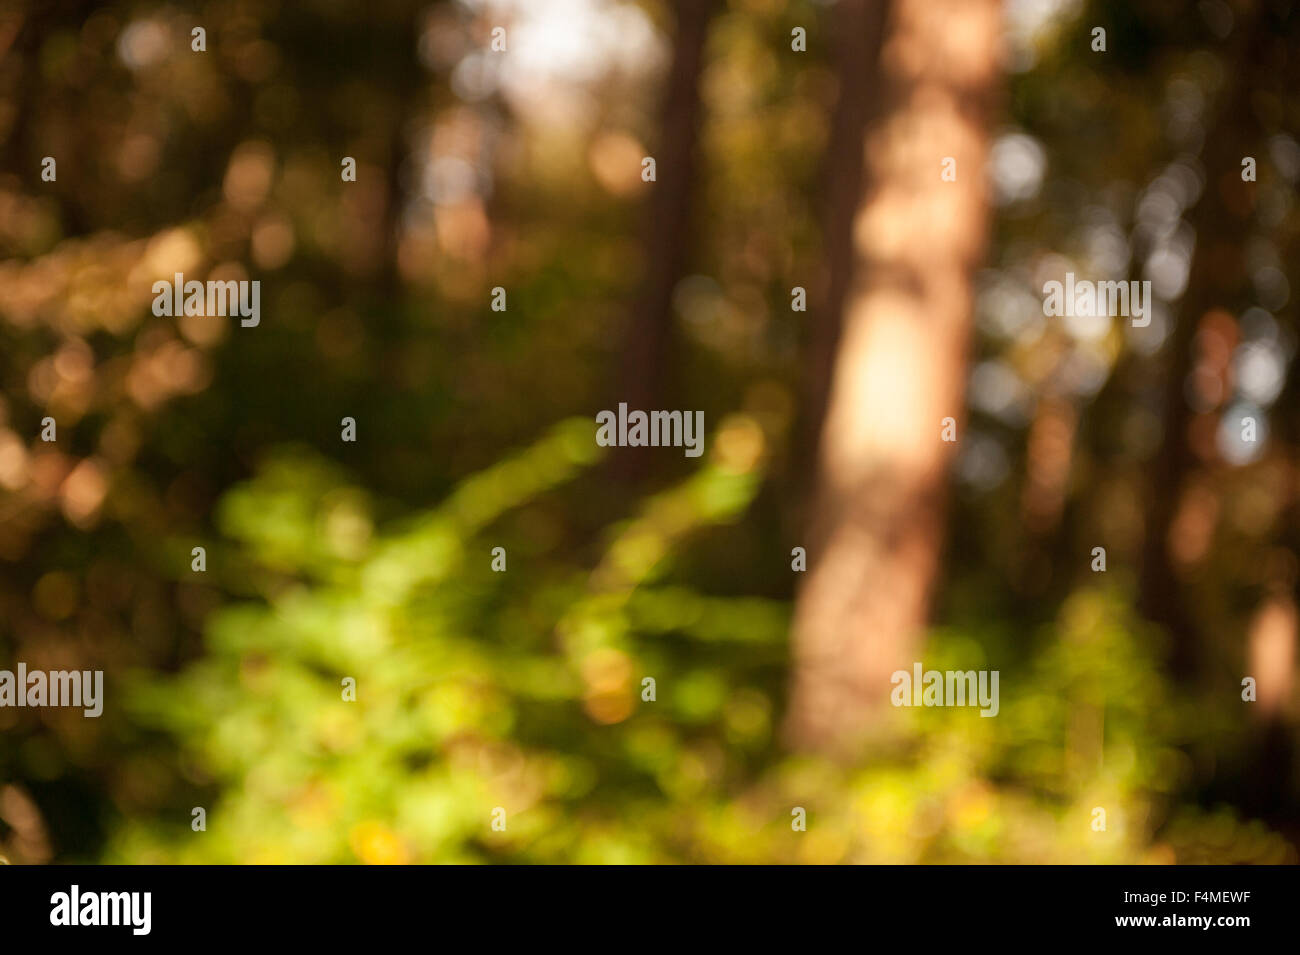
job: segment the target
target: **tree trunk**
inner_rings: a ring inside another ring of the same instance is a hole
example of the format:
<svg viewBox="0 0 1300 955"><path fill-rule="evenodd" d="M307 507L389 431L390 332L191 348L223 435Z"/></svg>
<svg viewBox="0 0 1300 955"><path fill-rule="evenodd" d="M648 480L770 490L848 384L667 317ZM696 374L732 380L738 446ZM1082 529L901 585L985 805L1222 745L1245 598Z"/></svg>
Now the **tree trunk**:
<svg viewBox="0 0 1300 955"><path fill-rule="evenodd" d="M654 154L657 176L647 201L644 231L645 269L642 286L624 341L615 384L617 401L626 401L631 409L651 410L663 407L673 320L672 294L686 264L700 112L699 84L709 24L717 7L717 0L679 0L675 5L677 25L669 76L661 113L661 140ZM610 463L615 473L623 477L637 477L647 458L618 448Z"/></svg>
<svg viewBox="0 0 1300 955"><path fill-rule="evenodd" d="M984 250L988 207L984 170L998 71L1000 4L995 0L895 0L885 35L878 76L842 95L862 96L879 81L886 99L881 121L865 136L867 190L853 226L854 256L817 462L818 478L808 538L809 569L796 601L794 624L795 662L787 739L800 748L842 753L861 739L889 697L891 672L913 666L940 553L947 466L954 444L941 440L941 419L961 420L972 307L972 274ZM941 172L946 157L956 160L956 181L942 181Z"/></svg>
<svg viewBox="0 0 1300 955"><path fill-rule="evenodd" d="M884 104L879 82L879 55L891 0L837 0L832 19L838 92L824 164L825 200L823 219L825 272L821 278L820 299L810 315L798 445L792 459L794 483L803 494L811 490L812 477L800 464L816 459L821 427L824 420L835 356L841 333L843 308L854 269L853 222L863 192L864 138L869 124L878 117Z"/></svg>

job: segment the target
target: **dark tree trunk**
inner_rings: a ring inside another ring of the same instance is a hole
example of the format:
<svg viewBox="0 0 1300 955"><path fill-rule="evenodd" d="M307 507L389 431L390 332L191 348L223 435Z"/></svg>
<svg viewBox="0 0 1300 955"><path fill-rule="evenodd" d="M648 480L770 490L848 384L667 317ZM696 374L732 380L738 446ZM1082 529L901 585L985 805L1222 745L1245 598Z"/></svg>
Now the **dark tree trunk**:
<svg viewBox="0 0 1300 955"><path fill-rule="evenodd" d="M679 0L674 4L677 23L672 60L661 113L661 140L653 154L656 164L656 181L648 186L643 240L645 267L640 293L633 308L617 367L619 376L612 389L616 401L627 401L629 408L646 410L664 408L673 329L672 294L684 270L689 248L691 211L701 107L699 85L709 24L717 8L717 0ZM646 459L631 449L617 449L611 465L617 475L628 478L640 477Z"/></svg>

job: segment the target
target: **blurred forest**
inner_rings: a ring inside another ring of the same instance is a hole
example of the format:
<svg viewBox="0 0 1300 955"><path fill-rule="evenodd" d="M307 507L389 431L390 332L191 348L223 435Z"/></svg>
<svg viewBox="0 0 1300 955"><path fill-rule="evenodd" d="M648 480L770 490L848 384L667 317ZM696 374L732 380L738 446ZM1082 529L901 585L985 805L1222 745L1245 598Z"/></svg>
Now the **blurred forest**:
<svg viewBox="0 0 1300 955"><path fill-rule="evenodd" d="M1300 99L1300 3L1289 0L217 0L4 0L0 24L0 668L102 668L107 692L101 719L70 709L0 708L0 858L11 862L1296 863L1300 836L1296 670L1300 457L1295 361ZM1001 672L1001 711L888 706L889 673L913 665ZM622 402L634 409L703 409L706 453L597 446L593 416ZM1152 282L1152 320L1044 316L1042 286L1066 274ZM261 281L261 321L152 314L153 282L191 278Z"/></svg>

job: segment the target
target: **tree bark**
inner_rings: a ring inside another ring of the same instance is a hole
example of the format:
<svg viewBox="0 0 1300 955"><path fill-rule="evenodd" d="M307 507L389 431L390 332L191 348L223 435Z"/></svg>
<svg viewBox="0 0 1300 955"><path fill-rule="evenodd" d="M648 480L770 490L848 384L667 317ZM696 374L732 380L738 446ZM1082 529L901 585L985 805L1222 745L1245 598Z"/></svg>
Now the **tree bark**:
<svg viewBox="0 0 1300 955"><path fill-rule="evenodd" d="M819 303L810 314L800 428L792 464L797 470L794 483L806 494L812 483L802 462L816 459L822 423L825 417L835 353L841 336L843 309L853 271L854 252L852 226L863 191L864 156L863 141L869 124L878 117L883 106L878 59L891 0L840 0L834 8L832 24L838 92L824 164L825 199L823 222L825 270Z"/></svg>
<svg viewBox="0 0 1300 955"><path fill-rule="evenodd" d="M940 551L947 467L954 444L941 440L941 419L961 419L973 298L972 275L985 249L988 207L984 169L999 70L1000 4L995 0L895 0L879 63L886 106L880 122L865 136L867 193L853 223L853 263L817 462L818 474L808 538L809 568L796 601L794 625L795 662L786 739L798 748L845 754L871 730L873 713L888 703L891 672L910 668L917 655ZM956 182L940 179L944 158L956 159ZM843 95L864 96L862 89L845 89Z"/></svg>
<svg viewBox="0 0 1300 955"><path fill-rule="evenodd" d="M672 296L686 264L701 107L699 85L709 24L717 8L717 0L679 0L674 5L678 24L661 116L661 140L655 152L656 175L646 207L644 231L645 269L641 290L624 339L615 388L617 401L626 401L631 409L651 410L663 407L673 323ZM617 476L638 478L647 458L618 448L610 464Z"/></svg>

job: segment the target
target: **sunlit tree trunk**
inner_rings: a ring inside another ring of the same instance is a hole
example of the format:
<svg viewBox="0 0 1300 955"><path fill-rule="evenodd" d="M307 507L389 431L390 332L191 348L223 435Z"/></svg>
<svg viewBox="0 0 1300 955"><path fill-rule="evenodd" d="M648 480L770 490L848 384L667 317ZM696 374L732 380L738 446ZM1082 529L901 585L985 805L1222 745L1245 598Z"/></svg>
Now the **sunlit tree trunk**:
<svg viewBox="0 0 1300 955"><path fill-rule="evenodd" d="M865 192L854 221L852 268L817 461L818 475L807 544L810 565L797 599L794 622L795 668L787 730L790 742L807 749L843 750L862 737L889 698L889 674L916 661L941 547L946 474L954 444L941 440L941 421L949 416L961 422L972 305L972 274L984 249L988 207L984 173L990 118L998 76L1000 5L996 0L894 0L887 23L878 76L862 76L862 89L844 89L842 95L861 96L880 83L886 109L865 135ZM955 159L956 181L941 178L945 158Z"/></svg>
<svg viewBox="0 0 1300 955"><path fill-rule="evenodd" d="M884 104L880 85L864 83L864 77L879 77L879 54L890 0L837 0L831 17L835 69L839 93L833 112L823 168L824 193L823 228L824 274L820 277L819 300L810 312L798 444L794 467L816 456L842 324L843 308L854 269L853 221L863 189L863 138L870 122L877 118ZM806 468L795 473L793 483L803 491L810 490L813 476Z"/></svg>

